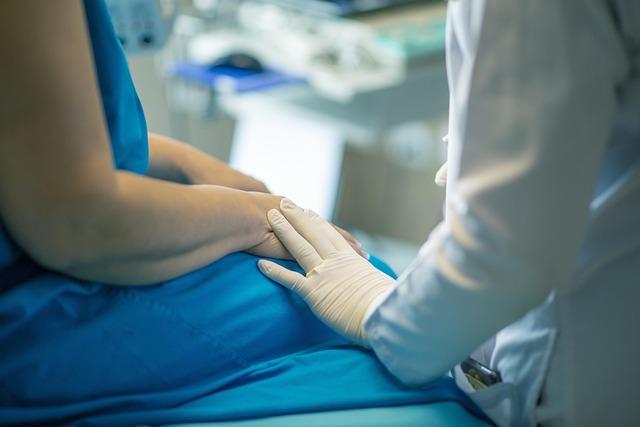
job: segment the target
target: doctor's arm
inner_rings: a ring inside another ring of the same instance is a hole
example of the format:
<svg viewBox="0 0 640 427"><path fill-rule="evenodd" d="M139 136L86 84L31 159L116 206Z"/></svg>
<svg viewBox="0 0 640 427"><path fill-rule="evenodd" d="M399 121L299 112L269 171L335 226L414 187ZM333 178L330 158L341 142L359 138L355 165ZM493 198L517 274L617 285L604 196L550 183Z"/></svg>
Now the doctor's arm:
<svg viewBox="0 0 640 427"><path fill-rule="evenodd" d="M487 1L470 22L477 23L477 48L465 51L466 57L452 99L451 112L458 120L455 129L450 129L447 218L432 234L415 261L387 291L376 282L367 286L368 266L335 262L336 256L320 256L305 276L295 276L268 262L263 262L265 274L313 301L313 285L325 283L318 276L332 277L333 298L323 298L316 313L357 312L362 324L346 316L336 322L329 318L326 322L347 336L359 338L372 348L391 372L408 384L420 384L444 373L494 334L544 301L552 288L562 288L569 282L588 217L588 208L616 107L616 82L622 77L622 61L612 56L618 46L606 44L602 19L607 13L584 7L575 7L569 2L539 2L531 0L516 2ZM315 237L303 228L296 227L293 212L283 208L284 217L296 228L293 232L278 216L271 224L293 255L298 255L288 240L313 242ZM366 287L376 288L374 297L360 298ZM354 289L357 299L345 298Z"/></svg>
<svg viewBox="0 0 640 427"><path fill-rule="evenodd" d="M58 2L14 1L3 2L0 17L0 57L7 59L0 68L0 212L2 222L12 236L29 255L44 266L80 278L118 284L147 284L175 277L207 264L233 251L249 249L268 256L286 256L286 251L277 243L266 220L266 210L279 204L280 197L210 185L188 186L115 170L103 117L81 0L67 0Z"/></svg>
<svg viewBox="0 0 640 427"><path fill-rule="evenodd" d="M588 220L589 206L617 106L616 83L622 79L624 63L614 40L608 38L605 10L582 7L579 2L543 2L524 0L517 2L486 1L469 21L479 23L466 31L476 31L477 45L464 61L451 103L451 114L458 119L450 149L446 221L435 230L412 267L402 275L396 288L365 324L370 343L387 368L407 383L420 383L441 374L466 357L484 341L543 302L553 288L566 288L572 276Z"/></svg>

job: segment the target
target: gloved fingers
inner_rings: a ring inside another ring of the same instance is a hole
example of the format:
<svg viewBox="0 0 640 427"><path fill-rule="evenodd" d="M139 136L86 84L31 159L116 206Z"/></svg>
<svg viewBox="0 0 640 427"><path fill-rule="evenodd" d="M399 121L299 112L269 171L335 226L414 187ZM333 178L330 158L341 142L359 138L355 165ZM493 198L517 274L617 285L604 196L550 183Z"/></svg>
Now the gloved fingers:
<svg viewBox="0 0 640 427"><path fill-rule="evenodd" d="M306 290L304 286L306 279L304 276L297 272L285 268L280 265L268 260L258 260L258 269L266 276L277 283L299 294L304 298L306 295Z"/></svg>
<svg viewBox="0 0 640 427"><path fill-rule="evenodd" d="M358 252L360 245L350 233L329 222L320 216L315 212L311 210L305 210L304 212L316 225L318 230L333 246L334 250L343 251L353 251Z"/></svg>
<svg viewBox="0 0 640 427"><path fill-rule="evenodd" d="M448 168L448 162L445 162L436 173L435 180L436 185L440 186L441 187L446 187Z"/></svg>
<svg viewBox="0 0 640 427"><path fill-rule="evenodd" d="M301 236L281 213L277 209L273 209L268 212L267 216L270 224L274 232L278 238L304 270L305 272L309 272L321 263L322 259L316 250L305 238Z"/></svg>
<svg viewBox="0 0 640 427"><path fill-rule="evenodd" d="M356 253L366 259L370 258L369 254L362 249L362 245L347 231L329 222L310 209L303 211L317 224L320 230L328 239L337 251L351 251Z"/></svg>
<svg viewBox="0 0 640 427"><path fill-rule="evenodd" d="M436 173L435 178L435 182L437 186L444 187L446 186L448 170L448 161L445 161L444 163L439 169ZM447 144L449 139L449 135L447 133L442 139L443 143Z"/></svg>
<svg viewBox="0 0 640 427"><path fill-rule="evenodd" d="M347 231L326 221L323 220L322 229L334 246L339 251L347 251L352 250L359 253L361 256L366 257L366 253L362 248L361 243Z"/></svg>
<svg viewBox="0 0 640 427"><path fill-rule="evenodd" d="M324 220L313 211L303 210L288 199L283 198L280 203L280 207L283 214L289 222L301 236L309 242L320 256L324 259L336 251L335 247L327 235L323 225ZM338 233L334 229L333 233Z"/></svg>

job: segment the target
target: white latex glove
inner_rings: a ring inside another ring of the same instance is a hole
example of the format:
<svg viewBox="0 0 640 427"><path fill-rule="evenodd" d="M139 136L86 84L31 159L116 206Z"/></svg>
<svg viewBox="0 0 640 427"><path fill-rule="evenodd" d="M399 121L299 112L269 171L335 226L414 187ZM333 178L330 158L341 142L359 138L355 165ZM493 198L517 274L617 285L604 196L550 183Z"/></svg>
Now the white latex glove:
<svg viewBox="0 0 640 427"><path fill-rule="evenodd" d="M260 260L258 265L263 274L300 295L320 319L337 332L363 346L368 346L364 330L364 323L368 315L382 300L386 292L390 291L395 280L375 268L365 259L356 253L343 237L326 221L310 210L303 210L288 199L282 199L280 206L282 213L274 209L268 212L268 219L276 235L304 270L307 276L290 270L270 261Z"/></svg>
<svg viewBox="0 0 640 427"><path fill-rule="evenodd" d="M448 168L448 162L445 162L439 169L436 174L435 177L435 181L436 185L440 187L446 187Z"/></svg>
<svg viewBox="0 0 640 427"><path fill-rule="evenodd" d="M448 161L444 161L446 162L440 167L435 176L435 184L441 187L446 187L448 168ZM448 143L448 135L445 135L442 139L442 140L445 144Z"/></svg>

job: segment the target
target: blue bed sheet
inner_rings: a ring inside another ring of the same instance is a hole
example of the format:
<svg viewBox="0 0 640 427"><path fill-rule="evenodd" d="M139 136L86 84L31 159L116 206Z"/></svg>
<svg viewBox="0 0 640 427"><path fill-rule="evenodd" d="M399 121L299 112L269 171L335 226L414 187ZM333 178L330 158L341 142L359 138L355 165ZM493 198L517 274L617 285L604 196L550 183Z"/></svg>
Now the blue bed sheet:
<svg viewBox="0 0 640 427"><path fill-rule="evenodd" d="M438 402L436 403L375 408L355 409L279 416L248 420L172 425L166 427L312 427L452 427L488 427L492 425L473 416L456 402Z"/></svg>
<svg viewBox="0 0 640 427"><path fill-rule="evenodd" d="M64 276L48 273L10 290L0 297L0 348L0 420L4 423L42 424L80 422L91 425L157 424L233 420L300 413L448 401L458 402L478 418L484 416L448 377L442 377L419 389L407 389L390 376L372 353L346 342L314 317L302 300L260 274L256 266L257 258L243 253L228 256L209 266L175 280L149 287L116 287L76 281ZM281 262L291 268L299 268L292 262Z"/></svg>

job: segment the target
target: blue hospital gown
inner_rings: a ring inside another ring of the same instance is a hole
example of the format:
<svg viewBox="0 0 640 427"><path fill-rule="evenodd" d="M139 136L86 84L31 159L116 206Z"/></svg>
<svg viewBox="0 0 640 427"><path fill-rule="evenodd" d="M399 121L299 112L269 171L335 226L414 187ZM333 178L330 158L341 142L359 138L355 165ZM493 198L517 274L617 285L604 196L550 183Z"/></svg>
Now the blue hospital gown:
<svg viewBox="0 0 640 427"><path fill-rule="evenodd" d="M0 226L0 424L25 424L78 423L104 426L226 420L315 411L457 400L476 416L483 417L469 399L445 376L420 389L406 389L390 376L371 353L348 343L317 320L298 297L263 277L256 268L256 257L242 253L232 254L208 266L174 280L147 287L111 286L77 280L42 268L29 259ZM86 0L85 5L104 108L117 168L143 174L148 166L147 131L143 112L129 74L127 64L102 1Z"/></svg>

